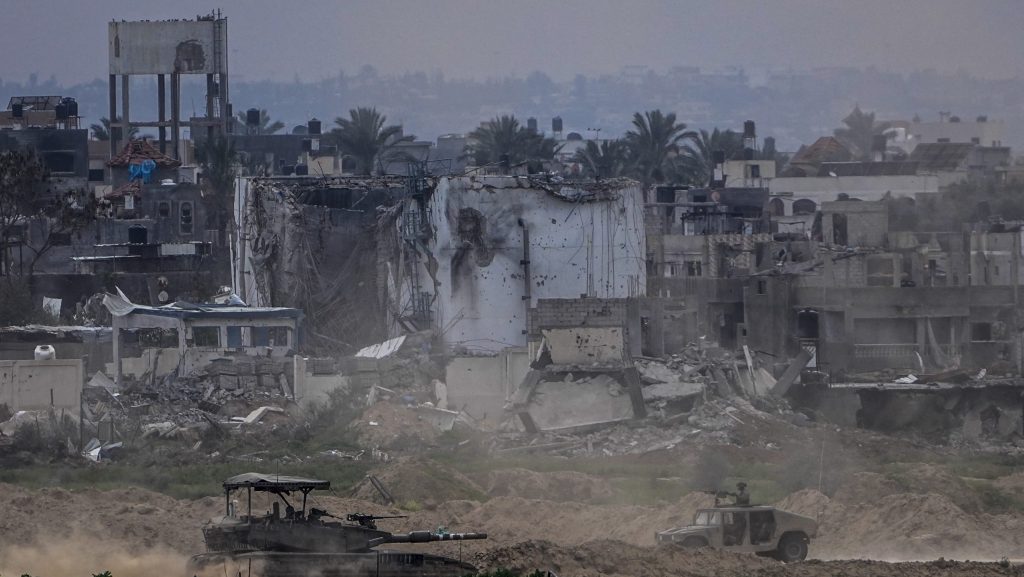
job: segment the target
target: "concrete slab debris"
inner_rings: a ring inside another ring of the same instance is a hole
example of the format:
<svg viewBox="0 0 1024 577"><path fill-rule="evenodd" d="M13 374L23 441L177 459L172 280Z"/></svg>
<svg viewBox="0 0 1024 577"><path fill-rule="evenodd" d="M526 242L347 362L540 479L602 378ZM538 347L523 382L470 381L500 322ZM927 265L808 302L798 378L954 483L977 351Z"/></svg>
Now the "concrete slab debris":
<svg viewBox="0 0 1024 577"><path fill-rule="evenodd" d="M686 382L677 382L661 383L646 386L642 388L642 393L644 401L649 403L659 401L669 401L687 398L702 394L704 390L704 383Z"/></svg>
<svg viewBox="0 0 1024 577"><path fill-rule="evenodd" d="M242 418L236 417L232 418L232 422L239 422L248 425L254 424L259 422L269 413L285 413L283 408L271 406L262 406L250 412L246 417Z"/></svg>
<svg viewBox="0 0 1024 577"><path fill-rule="evenodd" d="M800 353L796 356L776 383L772 390L772 394L780 397L785 395L811 359L812 354L805 349L801 349Z"/></svg>
<svg viewBox="0 0 1024 577"><path fill-rule="evenodd" d="M354 356L358 358L367 358L382 359L390 356L397 352L402 346L406 339L406 334L374 345L365 347L357 352Z"/></svg>

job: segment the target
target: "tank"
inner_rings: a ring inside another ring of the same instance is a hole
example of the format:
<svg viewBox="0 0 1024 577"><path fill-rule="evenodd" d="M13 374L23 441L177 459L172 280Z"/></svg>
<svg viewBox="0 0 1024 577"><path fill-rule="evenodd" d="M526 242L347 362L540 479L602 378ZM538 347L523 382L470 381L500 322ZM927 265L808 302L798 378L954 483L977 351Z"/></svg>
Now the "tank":
<svg viewBox="0 0 1024 577"><path fill-rule="evenodd" d="M379 516L350 513L340 516L315 507L307 509L307 499L313 491L330 489L330 481L259 473L246 473L230 478L223 483L225 495L225 517L207 524L203 529L206 552L193 556L188 563L188 577L197 577L282 577L315 575L323 577L362 577L377 576L412 577L453 577L476 573L476 567L454 558L405 550L397 551L382 547L391 544L486 539L486 534L421 531L393 533L378 528L377 521L402 516ZM270 510L261 515L252 512L252 496L254 492L269 493L276 498ZM240 514L234 494L244 492L246 514Z"/></svg>

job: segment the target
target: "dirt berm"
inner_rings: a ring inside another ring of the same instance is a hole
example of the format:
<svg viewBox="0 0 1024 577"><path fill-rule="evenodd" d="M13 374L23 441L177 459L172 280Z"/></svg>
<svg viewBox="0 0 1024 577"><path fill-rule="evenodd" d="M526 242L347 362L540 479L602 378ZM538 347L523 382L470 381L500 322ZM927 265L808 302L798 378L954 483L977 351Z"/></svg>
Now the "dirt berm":
<svg viewBox="0 0 1024 577"><path fill-rule="evenodd" d="M647 548L609 540L594 541L571 547L559 546L547 541L532 540L493 549L475 557L474 562L481 568L506 568L524 573L537 568L554 571L561 577L592 577L597 576L620 577L634 576L655 577L814 577L837 576L848 577L985 577L1006 576L1019 577L1024 574L1024 567L992 563L940 561L908 563L888 563L873 561L814 561L785 565L773 560L749 555L738 555L706 550L689 552L673 548Z"/></svg>

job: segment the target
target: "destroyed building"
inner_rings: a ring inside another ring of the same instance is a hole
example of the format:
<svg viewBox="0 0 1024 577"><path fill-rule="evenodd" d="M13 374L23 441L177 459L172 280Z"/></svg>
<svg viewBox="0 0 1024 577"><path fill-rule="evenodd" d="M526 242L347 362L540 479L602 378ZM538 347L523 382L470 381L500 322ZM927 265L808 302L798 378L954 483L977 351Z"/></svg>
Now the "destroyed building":
<svg viewBox="0 0 1024 577"><path fill-rule="evenodd" d="M636 184L628 181L595 184L549 183L542 178L489 176L483 177L441 177L434 188L406 198L394 225L404 244L387 263L390 322L395 328L411 319L439 332L446 346L477 352L495 353L505 348L527 345L529 310L547 299L625 299L642 297L646 292L644 268L645 239L640 233L642 222L641 197Z"/></svg>
<svg viewBox="0 0 1024 577"><path fill-rule="evenodd" d="M120 295L106 294L104 304L112 314L113 370L116 385L122 385L126 376L154 381L172 374L182 378L204 370L218 359L255 358L280 361L292 356L299 347L299 325L303 313L296 309L207 304L195 305L180 302L160 307L138 305ZM282 367L280 374L289 373Z"/></svg>
<svg viewBox="0 0 1024 577"><path fill-rule="evenodd" d="M308 344L315 349L355 352L359 347L386 339L384 287L388 279L380 274L381 243L396 242L392 234L381 236L378 221L394 222L389 215L407 189L409 179L397 177L316 177L282 176L267 178L241 178L237 180L235 218L240 230L233 269L235 290L245 302L258 306L288 306L303 309L308 317Z"/></svg>

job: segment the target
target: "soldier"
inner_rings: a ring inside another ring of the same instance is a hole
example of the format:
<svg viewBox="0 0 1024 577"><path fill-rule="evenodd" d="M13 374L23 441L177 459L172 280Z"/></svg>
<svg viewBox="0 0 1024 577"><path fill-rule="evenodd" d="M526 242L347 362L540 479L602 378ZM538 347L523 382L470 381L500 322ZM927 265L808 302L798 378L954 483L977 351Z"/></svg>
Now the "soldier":
<svg viewBox="0 0 1024 577"><path fill-rule="evenodd" d="M734 498L734 504L737 506L750 506L750 496L747 490L747 483L740 481L742 482L737 483L737 492L732 494Z"/></svg>

